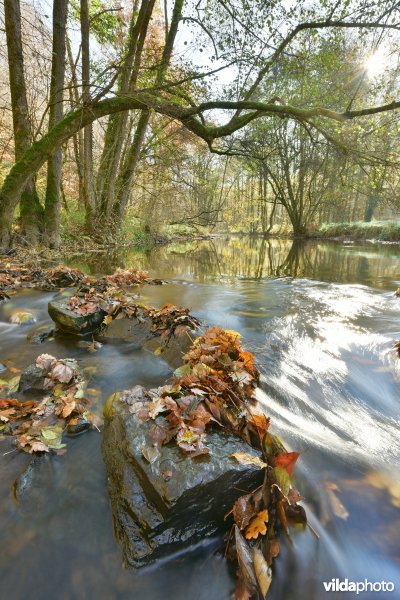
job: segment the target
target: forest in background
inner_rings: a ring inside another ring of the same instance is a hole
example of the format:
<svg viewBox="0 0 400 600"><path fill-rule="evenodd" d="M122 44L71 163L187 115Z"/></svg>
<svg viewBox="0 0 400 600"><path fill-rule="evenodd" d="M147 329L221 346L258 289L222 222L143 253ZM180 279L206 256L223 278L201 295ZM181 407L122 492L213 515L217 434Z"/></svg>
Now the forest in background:
<svg viewBox="0 0 400 600"><path fill-rule="evenodd" d="M399 138L400 15L397 3L385 0L371 4L349 0L289 3L238 0L156 2L152 0L126 2L95 0L5 1L2 13L0 143L2 189L0 193L0 246L6 250L14 240L20 243L58 247L62 237L75 238L86 236L105 243L163 233L243 232L252 234L311 233L328 223L397 218L400 209Z"/></svg>

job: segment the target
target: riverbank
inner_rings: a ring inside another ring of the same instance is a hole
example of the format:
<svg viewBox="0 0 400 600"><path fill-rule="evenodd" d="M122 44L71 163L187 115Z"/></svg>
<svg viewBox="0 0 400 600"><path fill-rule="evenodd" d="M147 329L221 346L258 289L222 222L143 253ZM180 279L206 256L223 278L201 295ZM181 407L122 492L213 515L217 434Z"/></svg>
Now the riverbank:
<svg viewBox="0 0 400 600"><path fill-rule="evenodd" d="M400 242L400 221L376 221L368 222L358 221L356 222L330 223L321 225L319 230L309 234L309 238L314 238L328 240L357 240L381 242Z"/></svg>
<svg viewBox="0 0 400 600"><path fill-rule="evenodd" d="M36 247L25 245L16 236L13 247L8 253L0 255L0 260L10 258L31 265L42 262L62 261L72 256L87 255L112 251L149 250L157 246L201 240L207 240L213 237L208 232L199 231L194 228L183 226L174 228L172 226L161 233L150 233L136 230L129 236L125 235L115 240L99 242L82 232L78 235L69 233L63 236L59 248L51 249L41 244Z"/></svg>

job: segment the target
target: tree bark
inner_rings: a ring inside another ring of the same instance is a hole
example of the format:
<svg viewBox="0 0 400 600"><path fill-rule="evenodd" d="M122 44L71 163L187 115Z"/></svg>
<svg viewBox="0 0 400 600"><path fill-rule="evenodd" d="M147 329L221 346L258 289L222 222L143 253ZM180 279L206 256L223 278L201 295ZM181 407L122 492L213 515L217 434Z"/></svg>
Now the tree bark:
<svg viewBox="0 0 400 600"><path fill-rule="evenodd" d="M110 215L115 197L115 185L120 165L122 150L127 134L127 128L128 112L110 116L106 131L103 151L98 172L96 189L99 201L100 218L111 216ZM125 56L118 82L118 94L125 94L136 85L139 64L152 13L154 8L155 0L142 0L139 12L136 19L136 10L133 10Z"/></svg>
<svg viewBox="0 0 400 600"><path fill-rule="evenodd" d="M83 155L82 159L83 181L83 197L86 213L86 228L90 233L96 228L93 220L96 207L93 170L93 136L92 121L83 129ZM81 28L82 66L82 102L83 106L89 105L90 101L90 36L89 11L88 0L81 0L80 19Z"/></svg>
<svg viewBox="0 0 400 600"><path fill-rule="evenodd" d="M52 61L49 116L49 130L63 118L63 92L65 72L66 37L67 5L67 0L54 0L53 7L53 28ZM62 168L62 150L60 146L49 159L47 165L47 183L45 201L45 211L46 241L50 248L58 248L60 241L60 203Z"/></svg>
<svg viewBox="0 0 400 600"><path fill-rule="evenodd" d="M4 0L4 10L8 57L9 75L13 120L14 142L15 147L14 152L17 163L31 144L31 130L29 118L24 68L21 27L21 14L19 0ZM43 223L43 210L38 198L33 173L25 182L24 188L19 191L17 203L20 199L20 209L22 230L26 243L35 245L39 241ZM9 246L11 240L11 230L16 203L7 207L9 214L0 216L0 235L4 234Z"/></svg>
<svg viewBox="0 0 400 600"><path fill-rule="evenodd" d="M132 144L120 169L116 184L116 189L117 197L113 207L113 223L118 227L120 226L130 195L135 172L140 157L140 153L145 137L148 124L150 117L150 110L145 110L140 116ZM161 60L156 77L155 85L158 86L162 84L164 80L171 58L175 40L182 14L184 0L175 0L172 18ZM138 63L137 58L134 63ZM135 73L135 64L133 70ZM137 72L139 65L137 64Z"/></svg>

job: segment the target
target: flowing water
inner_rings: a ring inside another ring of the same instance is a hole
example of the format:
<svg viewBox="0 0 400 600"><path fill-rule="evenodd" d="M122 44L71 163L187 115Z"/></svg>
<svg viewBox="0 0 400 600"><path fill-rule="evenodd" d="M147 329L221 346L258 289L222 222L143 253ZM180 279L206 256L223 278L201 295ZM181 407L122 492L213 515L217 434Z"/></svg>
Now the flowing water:
<svg viewBox="0 0 400 600"><path fill-rule="evenodd" d="M159 306L166 302L187 306L205 322L240 331L246 344L254 351L263 377L257 398L271 418L272 428L290 449L303 451L296 470L297 483L305 499L309 520L319 539L309 530L293 533L293 549L283 543L282 554L275 562L273 580L269 596L273 600L318 600L329 596L322 584L336 578L357 581L393 581L397 589L392 593L362 593L360 597L400 598L400 460L399 411L400 364L392 346L400 337L400 299L393 294L400 285L400 250L399 246L314 243L300 244L233 237L164 246L147 252L129 251L124 254L77 256L69 264L94 274L114 271L116 266L141 267L170 282L164 286L144 286L141 291L144 302ZM132 572L122 568L120 549L114 539L103 465L100 452L101 434L94 431L68 441L68 451L64 456L40 458L29 472L18 504L12 492L14 480L25 467L27 457L2 444L0 491L1 573L0 598L112 599L116 598L228 600L234 587L234 575L220 555L207 546L150 571ZM91 376L89 391L98 411L109 392L138 384L157 386L172 373L170 367L161 358L139 350L126 343L106 343L96 354L90 354L71 336L60 336L39 346L26 341L26 334L38 326L48 323L47 303L54 294L25 290L0 308L0 362L23 369L40 353L47 352L59 357L75 356ZM38 320L34 327L8 324L9 313L19 307L33 312ZM350 593L336 593L335 597L356 597Z"/></svg>

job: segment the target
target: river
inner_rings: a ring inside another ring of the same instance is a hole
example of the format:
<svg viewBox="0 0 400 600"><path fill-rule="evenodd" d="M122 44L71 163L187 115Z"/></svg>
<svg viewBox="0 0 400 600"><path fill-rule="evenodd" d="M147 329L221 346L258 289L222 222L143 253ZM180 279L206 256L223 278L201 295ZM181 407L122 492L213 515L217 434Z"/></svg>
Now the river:
<svg viewBox="0 0 400 600"><path fill-rule="evenodd" d="M169 280L165 286L142 286L142 301L159 307L167 301L187 307L204 322L241 332L244 342L256 355L262 379L257 395L271 421L271 428L291 450L302 451L295 474L312 527L318 533L319 539L309 531L293 531L293 548L283 545L281 556L275 561L273 581L268 597L272 600L319 600L330 596L322 584L334 578L362 581L394 581L398 591L391 593L362 593L360 598L400 598L400 459L399 410L400 363L392 346L400 337L400 299L393 294L400 285L400 246L394 245L320 243L224 237L105 255L95 253L70 259L67 263L90 273L112 272L117 266L145 268L154 276ZM2 445L0 489L1 575L1 599L75 599L228 600L234 587L234 575L223 558L207 546L149 571L131 572L122 567L120 549L114 539L101 452L101 434L93 431L68 441L67 454L38 459L17 504L12 493L12 483L24 467L25 456ZM22 369L43 352L76 358L91 376L89 391L98 411L110 392L137 384L157 386L172 373L162 358L137 349L126 343L108 343L92 355L71 336L60 336L39 346L25 341L29 331L49 322L47 303L55 294L25 290L0 307L0 361ZM34 327L8 324L10 312L19 307L33 312L38 320ZM335 597L357 597L350 593L336 593Z"/></svg>

